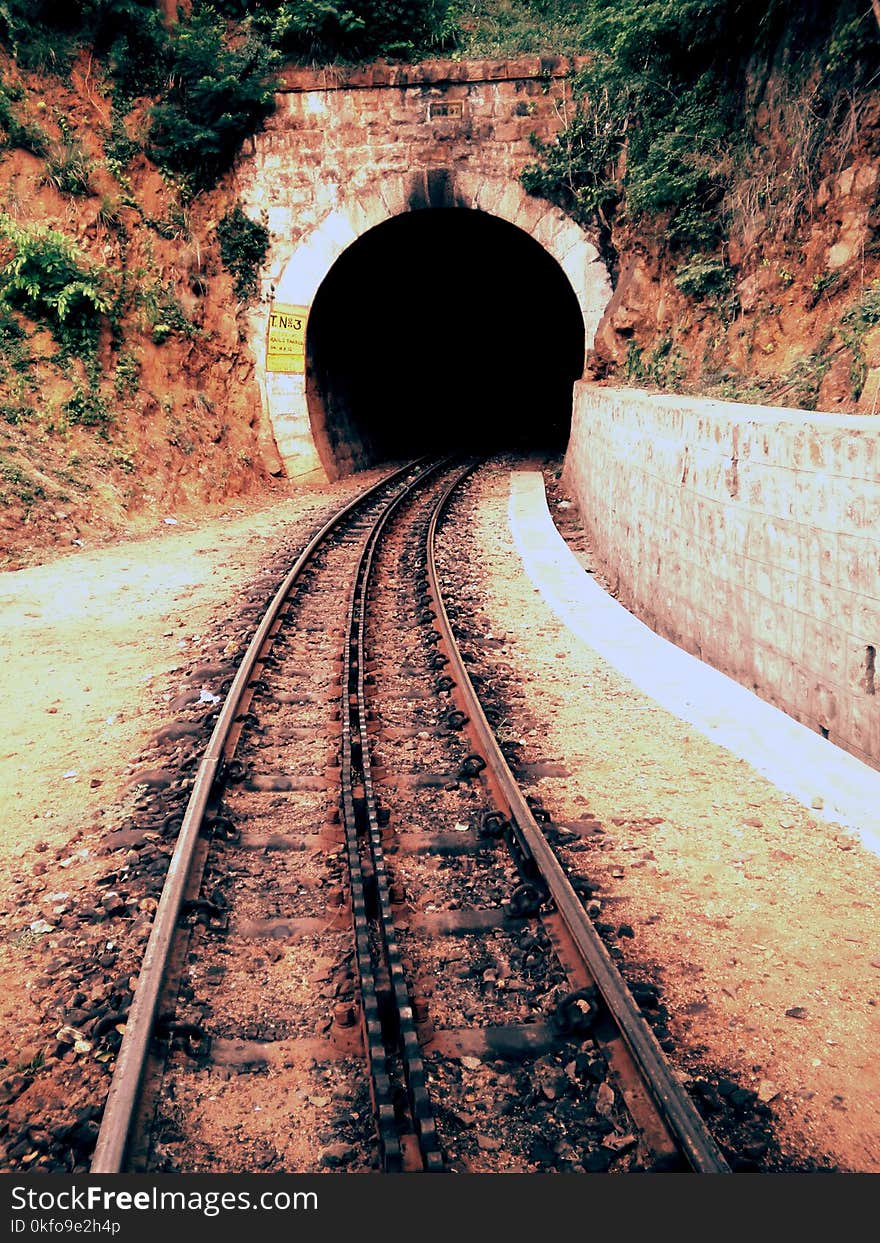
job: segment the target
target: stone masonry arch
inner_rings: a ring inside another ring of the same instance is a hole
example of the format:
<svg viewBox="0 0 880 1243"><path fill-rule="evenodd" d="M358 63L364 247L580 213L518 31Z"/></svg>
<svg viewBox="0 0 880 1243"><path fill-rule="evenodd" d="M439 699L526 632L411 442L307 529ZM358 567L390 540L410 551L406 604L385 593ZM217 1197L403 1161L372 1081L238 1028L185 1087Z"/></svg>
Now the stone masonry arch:
<svg viewBox="0 0 880 1243"><path fill-rule="evenodd" d="M518 173L535 156L529 134L550 138L561 114L557 105L542 119L536 98L546 109L566 93L570 62L530 60L526 62L433 63L426 66L372 67L366 84L357 77L333 81L299 70L277 115L240 161L237 171L239 190L247 214L267 220L271 238L260 303L249 314L249 336L264 408L287 475L324 477L335 472L319 452L310 421L306 372L267 370L266 347L270 313L274 305L309 308L321 284L342 254L369 231L403 213L453 207L484 213L507 222L533 238L565 273L583 317L585 346L588 351L612 291L609 277L593 239L558 207L524 192ZM481 112L487 112L494 121L478 124ZM392 81L375 81L386 70ZM507 114L520 121L511 130ZM408 150L400 146L404 130Z"/></svg>

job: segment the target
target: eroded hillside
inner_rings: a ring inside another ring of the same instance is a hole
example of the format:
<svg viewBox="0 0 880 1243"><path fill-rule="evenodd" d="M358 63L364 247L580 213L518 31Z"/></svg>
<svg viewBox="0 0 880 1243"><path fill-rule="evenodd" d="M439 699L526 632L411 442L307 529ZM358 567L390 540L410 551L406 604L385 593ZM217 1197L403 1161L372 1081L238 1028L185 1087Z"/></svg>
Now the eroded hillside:
<svg viewBox="0 0 880 1243"><path fill-rule="evenodd" d="M529 188L553 199L599 233L616 289L597 336L592 372L595 378L722 398L836 412L876 412L880 377L880 165L880 5L868 6L853 0L812 0L795 7L776 0L676 0L590 1L582 17L593 59L574 84L575 105L557 142L543 149L524 177Z"/></svg>
<svg viewBox="0 0 880 1243"><path fill-rule="evenodd" d="M278 464L261 426L261 408L251 360L241 346L236 275L221 262L221 221L233 235L239 217L233 192L222 181L216 189L189 198L144 155L136 135L147 105L142 100L123 121L91 55L80 54L65 85L54 74L23 72L8 56L0 59L7 114L19 128L8 140L0 166L0 258L8 265L24 256L18 305L3 312L0 334L0 523L3 534L3 566L10 568L82 540L90 541L263 487ZM57 308L66 291L79 301L61 317Z"/></svg>
<svg viewBox="0 0 880 1243"><path fill-rule="evenodd" d="M349 10L235 0L172 7L143 0L80 0L70 7L10 0L0 10L0 562L9 569L253 493L276 487L281 465L265 417L242 319L270 238L261 221L244 215L236 202L234 160L243 140L272 111L274 75L286 59L512 55L523 49L589 53L558 139L522 171L526 189L557 202L600 239L615 291L598 332L588 374L601 381L826 411L875 413L880 403L880 28L874 7L851 0L813 0L794 9L780 0L587 1L576 9L557 0L353 0Z"/></svg>

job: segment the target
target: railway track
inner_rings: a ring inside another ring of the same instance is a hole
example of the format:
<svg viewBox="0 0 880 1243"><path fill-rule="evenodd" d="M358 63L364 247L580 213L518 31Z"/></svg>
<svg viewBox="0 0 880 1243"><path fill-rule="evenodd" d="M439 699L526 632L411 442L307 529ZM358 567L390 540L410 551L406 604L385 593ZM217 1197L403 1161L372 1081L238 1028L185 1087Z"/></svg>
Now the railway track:
<svg viewBox="0 0 880 1243"><path fill-rule="evenodd" d="M91 1171L277 1170L492 1171L541 1168L545 1152L576 1169L727 1171L727 1162L677 1079L587 913L592 887L561 862L547 818L523 796L499 748L454 633L457 609L436 547L451 496L477 463L412 463L345 508L310 542L279 588L232 683L192 787L123 1035Z"/></svg>

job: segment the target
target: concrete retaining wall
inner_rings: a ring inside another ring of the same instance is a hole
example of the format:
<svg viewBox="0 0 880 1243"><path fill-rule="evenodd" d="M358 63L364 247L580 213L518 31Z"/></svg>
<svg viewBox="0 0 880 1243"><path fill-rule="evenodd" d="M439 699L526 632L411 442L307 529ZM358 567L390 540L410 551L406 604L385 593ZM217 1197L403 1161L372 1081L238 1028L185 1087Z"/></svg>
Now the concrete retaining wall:
<svg viewBox="0 0 880 1243"><path fill-rule="evenodd" d="M583 382L575 386L572 434L565 462L566 481L577 498L602 571L627 607L662 635L711 664L868 763L880 769L880 417L844 417L606 388Z"/></svg>

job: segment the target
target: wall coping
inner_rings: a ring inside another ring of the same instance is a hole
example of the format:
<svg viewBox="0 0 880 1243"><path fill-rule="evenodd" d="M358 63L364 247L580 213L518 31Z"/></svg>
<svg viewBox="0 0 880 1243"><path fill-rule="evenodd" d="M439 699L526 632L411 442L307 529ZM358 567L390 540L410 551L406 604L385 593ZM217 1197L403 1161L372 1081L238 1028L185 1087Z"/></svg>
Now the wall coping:
<svg viewBox="0 0 880 1243"><path fill-rule="evenodd" d="M593 544L593 561L615 586L615 597L650 627L744 685L864 762L880 770L880 702L876 687L876 651L880 643L880 417L755 406L582 384L575 388L575 409L564 471Z"/></svg>
<svg viewBox="0 0 880 1243"><path fill-rule="evenodd" d="M277 94L294 93L464 83L480 83L500 81L565 78L587 65L591 58L587 56L530 55L512 59L450 60L430 60L412 64L381 61L358 66L330 65L318 68L292 65L283 68Z"/></svg>
<svg viewBox="0 0 880 1243"><path fill-rule="evenodd" d="M774 406L764 406L718 399L702 398L636 388L621 387L582 380L575 385L588 394L619 400L633 400L650 407L656 407L659 413L670 413L670 407L682 412L769 425L784 423L819 427L830 430L855 431L880 434L880 415L842 414Z"/></svg>

